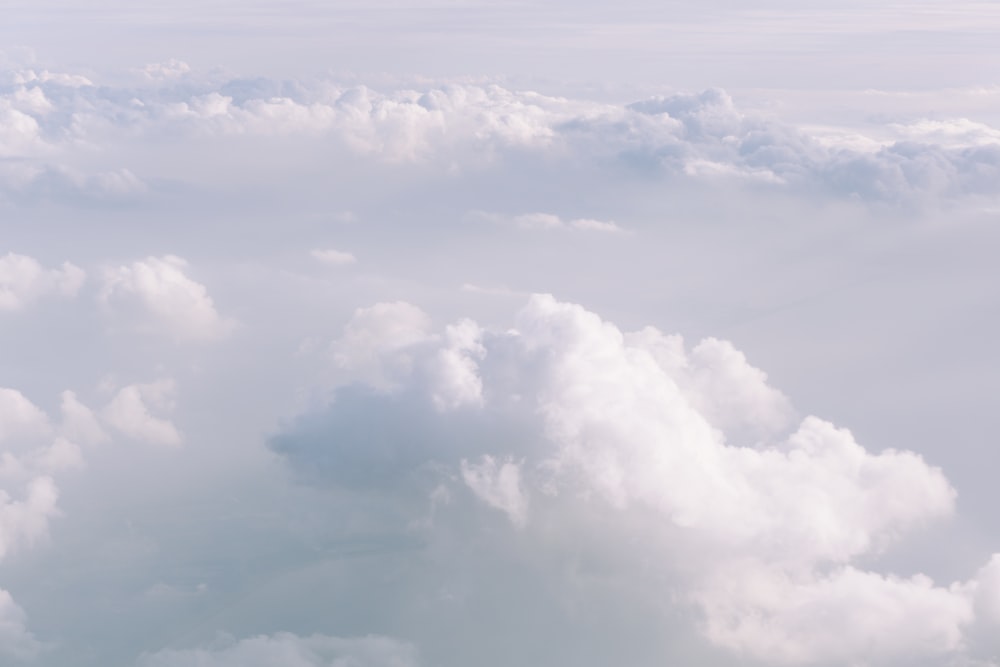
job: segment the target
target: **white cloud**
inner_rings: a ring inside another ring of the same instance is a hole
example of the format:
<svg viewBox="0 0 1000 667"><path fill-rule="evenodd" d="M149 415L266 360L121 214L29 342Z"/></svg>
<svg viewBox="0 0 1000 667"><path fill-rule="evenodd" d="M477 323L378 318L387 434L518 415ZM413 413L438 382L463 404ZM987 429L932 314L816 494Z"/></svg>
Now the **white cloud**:
<svg viewBox="0 0 1000 667"><path fill-rule="evenodd" d="M176 446L182 444L182 437L175 425L168 419L153 414L152 410L162 413L170 413L174 407L175 383L169 379L164 379L151 383L129 385L120 389L100 414L105 422L124 435L133 439L159 445Z"/></svg>
<svg viewBox="0 0 1000 667"><path fill-rule="evenodd" d="M0 387L0 562L9 554L30 548L48 536L50 521L61 513L57 505L59 492L49 473L80 467L83 463L81 452L75 444L61 437L51 440L52 430L49 418L18 391ZM37 656L43 645L26 629L26 614L6 590L0 589L0 655L20 660L30 660Z"/></svg>
<svg viewBox="0 0 1000 667"><path fill-rule="evenodd" d="M528 230L574 229L584 231L599 232L620 233L624 231L617 223L610 221L604 221L588 218L564 219L555 214L538 212L522 214L513 216L505 216L497 213L473 212L474 216L502 224L506 224Z"/></svg>
<svg viewBox="0 0 1000 667"><path fill-rule="evenodd" d="M463 320L453 325L449 325L445 331L445 345L437 352L437 357L432 363L429 371L432 377L431 384L432 400L441 409L452 409L465 405L483 405L482 384L478 374L477 361L485 356L486 350L481 341L483 332L479 326L470 320Z"/></svg>
<svg viewBox="0 0 1000 667"><path fill-rule="evenodd" d="M161 63L154 63L146 65L141 71L144 77L153 81L160 81L180 78L191 71L191 67L185 62L175 59L171 59Z"/></svg>
<svg viewBox="0 0 1000 667"><path fill-rule="evenodd" d="M151 334L164 333L179 341L211 341L226 337L234 328L234 322L219 315L206 288L186 275L187 262L175 256L168 255L161 258L152 257L126 265L106 269L100 299L114 317L121 319L140 332Z"/></svg>
<svg viewBox="0 0 1000 667"><path fill-rule="evenodd" d="M19 84L24 84L36 82L47 83L51 83L62 87L77 88L94 86L93 82L85 76L78 74L72 74L64 72L54 72L44 69L38 72L32 69L25 69L16 73L14 77L14 81Z"/></svg>
<svg viewBox="0 0 1000 667"><path fill-rule="evenodd" d="M625 336L626 342L649 351L663 371L671 376L683 390L687 399L708 422L723 431L732 439L751 443L768 439L791 427L794 412L789 399L776 389L768 385L766 374L748 363L746 357L729 342L713 338L707 338L696 345L688 355L680 335L666 336L654 329L648 328Z"/></svg>
<svg viewBox="0 0 1000 667"><path fill-rule="evenodd" d="M510 461L500 463L491 456L485 456L477 463L461 462L462 479L478 498L489 505L504 512L515 526L523 526L527 520L529 500L521 484L521 465Z"/></svg>
<svg viewBox="0 0 1000 667"><path fill-rule="evenodd" d="M83 453L79 445L74 442L63 437L57 437L52 444L33 453L32 457L34 465L45 472L58 472L83 468L85 464Z"/></svg>
<svg viewBox="0 0 1000 667"><path fill-rule="evenodd" d="M59 432L72 441L88 445L100 444L108 441L109 437L101 425L97 417L92 410L78 400L74 392L68 390L61 393L61 407L62 419Z"/></svg>
<svg viewBox="0 0 1000 667"><path fill-rule="evenodd" d="M26 615L23 609L17 604L6 590L0 589L0 654L4 654L10 658L21 661L33 660L42 650L43 646L26 627Z"/></svg>
<svg viewBox="0 0 1000 667"><path fill-rule="evenodd" d="M268 667L418 667L417 651L409 644L388 637L371 636L356 638L341 638L322 635L300 636L289 633L279 633L272 635L263 635L240 640L221 647L181 650L166 650L142 656L138 662L139 667Z"/></svg>
<svg viewBox="0 0 1000 667"><path fill-rule="evenodd" d="M957 585L950 588L935 587L929 578L919 575L906 579L843 567L822 575L811 573L806 576L756 563L739 562L719 569L695 597L706 612L705 633L712 641L770 664L882 664L944 656L961 648L966 627L974 618L972 603Z"/></svg>
<svg viewBox="0 0 1000 667"><path fill-rule="evenodd" d="M49 520L57 515L58 490L51 478L42 476L31 480L26 486L24 498L19 500L13 498L5 491L0 488L0 561L13 550L31 546L48 535Z"/></svg>
<svg viewBox="0 0 1000 667"><path fill-rule="evenodd" d="M952 148L970 148L1000 144L1000 130L983 123L970 120L966 118L953 118L944 120L932 119L924 119L908 124L890 124L889 128L902 141L917 141Z"/></svg>
<svg viewBox="0 0 1000 667"><path fill-rule="evenodd" d="M380 404L340 404L350 429L304 437L305 450L286 443L279 449L314 475L328 469L333 484L358 477L374 480L369 492L394 494L398 481L381 490L377 480L402 478L377 472L382 465L440 471L433 493L459 480L483 506L504 512L535 550L584 548L588 515L611 517L613 542L629 545L613 559L627 580L632 563L657 562L684 572L683 581L658 592L696 605L705 637L719 646L775 665L814 662L865 664L958 655L978 614L986 618L992 570L983 570L979 601L973 604L974 581L943 588L922 575L905 578L861 569L859 561L876 556L900 536L953 512L956 494L942 473L911 451L866 451L848 431L809 415L797 424L789 401L730 342L709 338L688 349L681 338L649 328L627 334L582 307L535 295L517 317L515 329L493 334L466 320L436 336L425 313L404 303L359 310L352 324L356 345L339 347L340 363L378 367L406 352L406 372L395 373L393 385L375 384L399 397ZM354 444L351 433L370 433L356 424L369 413L396 425L393 429ZM436 508L434 522L412 520L429 531L444 524L459 503ZM474 398L477 411L461 410L472 401L446 400L441 387L456 387L455 395ZM568 542L555 546L550 532L557 524ZM454 427L430 427L421 410Z"/></svg>
<svg viewBox="0 0 1000 667"><path fill-rule="evenodd" d="M31 438L47 435L51 429L47 415L18 391L10 388L0 388L0 443L5 443L18 438Z"/></svg>
<svg viewBox="0 0 1000 667"><path fill-rule="evenodd" d="M29 114L15 108L7 100L0 100L0 157L15 157L30 154L40 147L41 138L39 125L35 118Z"/></svg>
<svg viewBox="0 0 1000 667"><path fill-rule="evenodd" d="M330 350L335 364L345 373L345 381L363 381L380 388L392 387L408 376L412 369L414 347L431 340L431 321L428 315L412 304L401 302L377 303L370 307L357 309L351 319L345 326L342 336L331 344Z"/></svg>
<svg viewBox="0 0 1000 667"><path fill-rule="evenodd" d="M15 90L8 99L11 105L15 108L29 114L34 114L43 115L55 108L52 103L46 96L43 90L37 87L27 87L21 86Z"/></svg>
<svg viewBox="0 0 1000 667"><path fill-rule="evenodd" d="M742 187L904 203L997 193L1000 129L968 118L922 119L856 127L808 124L796 126L740 106L722 89L654 96L626 105L552 96L489 85L451 84L434 88L379 91L363 86L346 87L336 82L204 81L192 76L184 62L172 61L146 69L152 89L141 91L87 87L42 97L56 79L22 77L21 88L1 105L0 154L35 155L44 144L45 162L35 162L8 179L8 187L51 196L51 181L62 181L74 192L101 197L134 196L151 187L126 164L105 164L86 173L76 173L64 158L84 144L127 147L144 139L171 137L171 141L204 143L207 138L226 138L251 148L264 139L296 146L300 137L322 139L330 156L359 156L385 165L434 164L443 172L512 165L527 151L571 175L582 167L599 169L611 176L632 170L660 179L687 178L701 183L727 179ZM540 211L505 217L527 227L566 227L592 231L619 231L616 222L589 218L565 219ZM171 175L183 181L191 178L188 167ZM256 169L254 163L242 162L240 170ZM45 114L45 127L31 114ZM179 76L191 85L177 86Z"/></svg>
<svg viewBox="0 0 1000 667"><path fill-rule="evenodd" d="M40 298L51 295L70 297L75 296L84 282L85 274L80 268L68 262L64 263L60 269L46 269L34 258L13 253L9 253L0 258L0 311L4 310L11 311L20 309Z"/></svg>
<svg viewBox="0 0 1000 667"><path fill-rule="evenodd" d="M557 447L554 458L560 468L575 471L612 504L621 507L636 503L654 508L679 525L702 531L729 546L750 549L774 559L795 558L799 563L843 562L878 547L882 541L924 520L949 514L955 495L942 474L911 453L890 451L872 455L858 445L849 433L811 416L781 446L746 448L727 445L724 435L697 406L707 404L726 406L730 394L759 395L762 379L759 373L731 374L726 384L696 385L693 394L664 370L647 348L632 345L616 328L579 307L556 302L548 297L535 297L519 317L518 329L523 347L545 350L547 362L538 391L538 408L545 417L548 433ZM719 397L706 402L704 391L719 393Z"/></svg>
<svg viewBox="0 0 1000 667"><path fill-rule="evenodd" d="M324 263L332 265L343 265L352 264L357 261L355 256L351 253L334 249L315 249L310 252L312 257Z"/></svg>

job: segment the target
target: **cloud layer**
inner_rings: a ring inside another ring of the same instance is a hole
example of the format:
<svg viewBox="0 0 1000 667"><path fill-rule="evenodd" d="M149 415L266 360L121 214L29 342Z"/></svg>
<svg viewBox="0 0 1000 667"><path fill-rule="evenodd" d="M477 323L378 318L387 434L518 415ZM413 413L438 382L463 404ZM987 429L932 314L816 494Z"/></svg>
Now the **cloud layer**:
<svg viewBox="0 0 1000 667"><path fill-rule="evenodd" d="M117 147L108 154L125 154L128 142L222 142L234 153L262 142L296 145L304 138L320 142L334 155L356 156L387 165L436 164L444 171L512 163L525 155L561 164L649 174L659 179L733 184L745 187L903 204L917 200L996 195L1000 161L999 131L985 123L963 117L886 122L866 138L859 129L816 134L738 105L721 89L669 94L620 105L506 89L497 85L448 85L436 88L377 91L364 86L346 87L331 81L308 83L259 80L211 80L196 75L180 61L147 68L134 87L98 87L78 77L25 70L6 72L7 87L0 90L0 111L7 118L0 141L5 187L12 197L61 191L99 199L143 196L155 179L164 176L163 165L96 164L79 152L82 145ZM613 230L612 223L582 217L564 222L534 213L513 218L521 226L569 226L594 230ZM183 171L172 170L169 179L186 179Z"/></svg>

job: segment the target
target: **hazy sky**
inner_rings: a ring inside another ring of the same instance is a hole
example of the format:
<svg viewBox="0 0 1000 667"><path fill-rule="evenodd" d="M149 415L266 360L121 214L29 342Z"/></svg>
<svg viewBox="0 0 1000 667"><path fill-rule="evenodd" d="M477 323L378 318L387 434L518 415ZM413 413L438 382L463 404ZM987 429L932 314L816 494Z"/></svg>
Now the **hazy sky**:
<svg viewBox="0 0 1000 667"><path fill-rule="evenodd" d="M0 663L59 667L466 667L823 665L997 667L1000 661L1000 519L997 515L1000 241L1000 4L989 2L423 2L38 2L2 2L0 30Z"/></svg>

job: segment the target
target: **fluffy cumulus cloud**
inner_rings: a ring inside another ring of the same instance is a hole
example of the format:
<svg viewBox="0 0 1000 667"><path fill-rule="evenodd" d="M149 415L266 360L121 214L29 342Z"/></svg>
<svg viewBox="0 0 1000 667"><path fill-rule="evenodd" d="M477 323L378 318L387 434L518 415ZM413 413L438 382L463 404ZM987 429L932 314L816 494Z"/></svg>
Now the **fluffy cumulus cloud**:
<svg viewBox="0 0 1000 667"><path fill-rule="evenodd" d="M10 555L30 549L48 537L51 521L59 515L59 490L53 476L83 466L82 448L67 436L93 436L95 425L88 422L89 412L69 391L63 395L63 420L53 420L19 391L9 388L0 388L0 562ZM44 646L27 628L27 615L6 590L0 589L0 655L10 659L27 660L35 657Z"/></svg>
<svg viewBox="0 0 1000 667"><path fill-rule="evenodd" d="M888 122L876 127L810 130L740 106L720 89L655 96L625 105L566 98L490 85L452 84L429 88L377 90L330 81L219 80L199 75L182 62L172 61L143 69L144 88L97 87L27 70L7 73L15 84L0 92L0 155L18 156L20 161L2 164L0 180L10 192L51 194L65 191L106 198L138 196L150 189L142 172L125 163L107 163L81 170L74 157L82 145L126 146L138 140L200 143L219 139L250 146L261 140L294 143L302 138L318 141L333 155L358 156L388 165L437 163L445 174L462 167L476 169L510 160L514 166L523 154L568 166L565 174L579 167L633 171L657 177L902 203L917 198L954 198L972 194L996 195L1000 170L1000 131L985 122L961 117ZM584 217L564 219L549 213L527 213L509 217L518 226L567 227L593 231L617 231L614 222ZM185 181L184 170L170 176Z"/></svg>
<svg viewBox="0 0 1000 667"><path fill-rule="evenodd" d="M51 295L70 297L76 295L85 280L85 271L67 261L59 268L47 269L32 257L12 253L8 253L0 258L0 311L10 311L19 310L37 299Z"/></svg>
<svg viewBox="0 0 1000 667"><path fill-rule="evenodd" d="M68 390L61 393L61 403L62 423L60 430L65 437L73 441L88 445L100 444L107 441L109 437L99 420L96 414L79 400L74 392Z"/></svg>
<svg viewBox="0 0 1000 667"><path fill-rule="evenodd" d="M0 388L0 442L6 441L25 436L46 434L50 430L47 415L18 391L10 388Z"/></svg>
<svg viewBox="0 0 1000 667"><path fill-rule="evenodd" d="M226 337L233 329L234 323L219 314L205 286L188 277L185 272L189 265L183 259L169 255L162 257L152 257L125 265L107 268L104 273L100 300L114 321L140 332L153 335L164 334L178 341L211 341Z"/></svg>
<svg viewBox="0 0 1000 667"><path fill-rule="evenodd" d="M107 440L107 436L96 415L70 391L63 392L59 419L51 418L18 390L0 387L0 559L11 552L30 547L47 536L50 521L58 515L57 504L59 493L53 476L83 467L84 463L84 448Z"/></svg>
<svg viewBox="0 0 1000 667"><path fill-rule="evenodd" d="M43 646L26 627L26 615L24 611L13 599L7 591L0 589L0 655L4 655L9 659L20 661L29 661L38 655Z"/></svg>
<svg viewBox="0 0 1000 667"><path fill-rule="evenodd" d="M56 479L85 467L87 450L110 441L109 430L128 438L166 445L180 444L180 434L169 420L154 415L149 411L168 412L173 408L174 387L172 381L162 380L153 383L129 385L118 391L102 411L96 412L81 401L75 392L68 390L61 392L58 417L49 415L16 389L0 387L0 561L13 554L22 553L48 540L51 522L63 514L59 504L60 492ZM9 659L29 660L34 658L47 647L28 630L26 613L6 590L0 589L0 655Z"/></svg>
<svg viewBox="0 0 1000 667"><path fill-rule="evenodd" d="M288 633L254 637L236 641L221 641L217 647L182 650L167 650L142 656L138 662L138 667L375 667L418 667L417 653L413 646L391 638L375 636L355 638L341 638L321 635L299 636Z"/></svg>
<svg viewBox="0 0 1000 667"><path fill-rule="evenodd" d="M168 378L151 383L127 385L119 390L100 414L105 422L118 432L127 437L139 441L158 445L175 446L182 444L182 438L177 428L169 419L154 415L153 411L160 413L168 413L173 410L175 403L175 383Z"/></svg>
<svg viewBox="0 0 1000 667"><path fill-rule="evenodd" d="M358 309L345 328L342 336L331 344L330 350L334 363L344 374L345 381L361 380L378 387L392 387L400 379L409 375L414 361L414 350L422 343L430 343L434 338L431 329L431 319L426 313L411 304L403 302L389 302Z"/></svg>
<svg viewBox="0 0 1000 667"><path fill-rule="evenodd" d="M649 328L627 334L579 306L535 295L506 332L484 331L468 319L434 334L428 316L410 304L386 304L358 311L335 346L341 366L356 352L363 367L383 370L350 379L374 384L380 393L367 395L350 386L340 389L324 417L310 416L275 439L273 446L312 482L372 494L426 493L425 503L412 496L409 505L434 507L433 521L413 519L432 534L466 511L506 515L510 541L526 544L539 560L552 549L609 550L619 578L661 562L661 578L684 573L655 594L695 607L702 636L721 648L771 664L885 664L958 655L984 627L996 627L996 562L965 582L942 585L923 575L903 576L867 570L863 566L900 536L952 513L956 495L941 471L910 451L871 451L857 443L850 432L812 415L799 420L786 397L729 342L709 338L689 348L681 337ZM608 528L607 545L594 547L578 517L587 515ZM393 384L384 383L384 368L393 369Z"/></svg>

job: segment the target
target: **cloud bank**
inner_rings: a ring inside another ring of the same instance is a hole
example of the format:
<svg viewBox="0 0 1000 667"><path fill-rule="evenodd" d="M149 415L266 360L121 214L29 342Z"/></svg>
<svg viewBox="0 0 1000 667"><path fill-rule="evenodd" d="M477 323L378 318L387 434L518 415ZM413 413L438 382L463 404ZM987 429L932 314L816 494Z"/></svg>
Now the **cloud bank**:
<svg viewBox="0 0 1000 667"><path fill-rule="evenodd" d="M103 146L109 155L127 154L127 144L139 141L162 147L164 142L224 142L234 152L266 142L296 146L303 137L321 143L331 156L353 156L391 167L409 164L436 165L442 172L512 165L525 156L566 166L567 174L582 165L612 173L643 173L665 181L721 182L765 190L895 203L996 195L1000 174L1000 130L970 118L893 120L863 138L864 129L817 133L740 106L722 89L672 93L620 105L507 89L497 85L445 85L435 88L378 91L364 86L348 87L333 81L214 80L191 72L184 63L175 61L146 69L134 87L99 86L72 77L31 70L7 71L7 86L0 89L0 111L6 120L0 140L0 156L5 156L0 176L10 197L63 193L100 199L142 196L163 174L163 165L100 163L80 152L82 146ZM558 223L582 229L610 231L612 223L582 217ZM557 219L528 213L513 219L520 225L553 226ZM183 169L168 173L170 179L186 179Z"/></svg>

